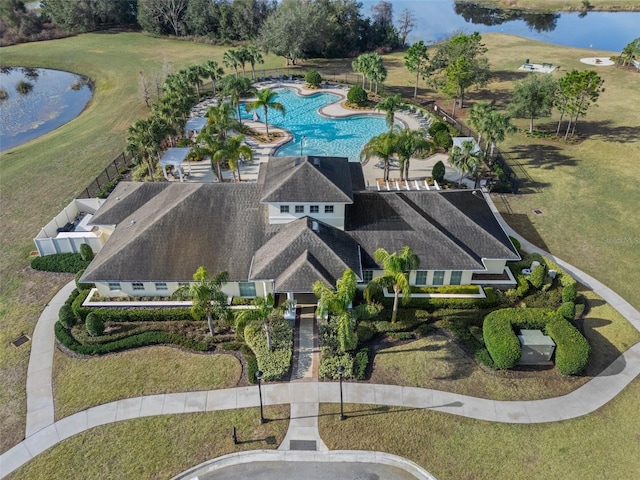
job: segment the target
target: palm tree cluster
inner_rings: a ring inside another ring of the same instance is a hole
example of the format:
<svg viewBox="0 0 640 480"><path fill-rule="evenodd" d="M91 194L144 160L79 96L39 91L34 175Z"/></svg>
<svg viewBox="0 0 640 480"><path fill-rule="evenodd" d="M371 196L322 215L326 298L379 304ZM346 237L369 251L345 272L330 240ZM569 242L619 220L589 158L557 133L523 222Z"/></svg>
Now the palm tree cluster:
<svg viewBox="0 0 640 480"><path fill-rule="evenodd" d="M474 105L471 110L469 116L469 123L475 128L478 133L478 145L484 138L485 142L484 157L491 162L495 153L495 149L498 143L504 141L507 134L513 133L517 130L512 123L509 115L497 111L493 106L488 103L481 102Z"/></svg>
<svg viewBox="0 0 640 480"><path fill-rule="evenodd" d="M366 53L358 56L357 59L352 62L352 67L353 71L362 75L362 88L365 89L365 79L369 79L369 90L371 91L375 88L375 93L377 94L379 85L385 81L387 76L387 71L383 63L381 56L376 53Z"/></svg>
<svg viewBox="0 0 640 480"><path fill-rule="evenodd" d="M256 79L255 72L255 65L264 63L263 57L259 49L253 45L237 47L235 48L231 48L224 53L223 58L223 63L226 67L234 70L236 78L239 76L239 68L241 69L243 78L245 77L246 71L246 65L249 64L251 68L252 75L252 79Z"/></svg>

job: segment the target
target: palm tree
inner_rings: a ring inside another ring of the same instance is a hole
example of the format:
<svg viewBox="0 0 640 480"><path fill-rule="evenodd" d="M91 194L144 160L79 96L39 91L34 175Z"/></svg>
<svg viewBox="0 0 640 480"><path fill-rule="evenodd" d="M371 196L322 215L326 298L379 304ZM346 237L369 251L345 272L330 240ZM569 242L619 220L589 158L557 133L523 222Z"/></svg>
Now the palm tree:
<svg viewBox="0 0 640 480"><path fill-rule="evenodd" d="M286 114L285 107L280 103L273 101L277 95L277 92L267 88L258 92L256 99L252 102L247 103L245 107L247 113L259 108L263 108L267 140L269 137L268 110L270 108L280 112L284 115Z"/></svg>
<svg viewBox="0 0 640 480"><path fill-rule="evenodd" d="M289 306L291 302L288 300L278 306L275 305L275 300L273 294L269 293L266 297L256 297L253 301L254 308L242 310L236 315L235 322L235 332L238 339L244 341L244 331L247 325L254 322L263 322L267 340L268 349L271 350L270 322L274 317L282 315Z"/></svg>
<svg viewBox="0 0 640 480"><path fill-rule="evenodd" d="M381 110L386 112L386 118L385 116L386 123L390 130L392 130L394 126L394 120L395 112L405 107L405 103L402 98L401 94L396 94L392 96L388 96L383 100L376 105L375 110Z"/></svg>
<svg viewBox="0 0 640 480"><path fill-rule="evenodd" d="M209 107L205 115L207 119L207 124L205 128L212 134L216 135L220 143L224 142L226 140L229 130L234 129L239 129L241 124L234 118L235 112L233 107L230 103L224 102L220 102L216 105Z"/></svg>
<svg viewBox="0 0 640 480"><path fill-rule="evenodd" d="M504 141L506 134L514 133L516 131L516 127L511 122L510 115L502 114L496 111L493 111L488 115L486 129L486 134L487 148L490 144L490 153L489 158L492 159L494 154L494 150L498 143ZM485 151L485 157L486 155L486 149Z"/></svg>
<svg viewBox="0 0 640 480"><path fill-rule="evenodd" d="M214 335L214 327L213 318L214 314L217 318L224 318L228 315L227 302L227 297L222 291L223 285L229 281L229 274L225 271L220 272L212 277L204 266L200 266L194 274L192 283L180 287L172 294L177 298L190 298L192 301L191 313L194 319L200 319L206 314L209 330L212 336Z"/></svg>
<svg viewBox="0 0 640 480"><path fill-rule="evenodd" d="M234 181L236 180L236 170L238 175L238 181L241 181L239 165L241 158L252 160L253 158L253 153L250 147L241 143L244 139L244 135L238 135L234 137L227 138L213 155L212 160L218 163L226 160L232 173Z"/></svg>
<svg viewBox="0 0 640 480"><path fill-rule="evenodd" d="M197 101L200 101L200 87L202 84L202 77L207 76L207 71L200 65L192 65L185 70L185 76L188 80L190 84L194 86L196 90Z"/></svg>
<svg viewBox="0 0 640 480"><path fill-rule="evenodd" d="M384 272L382 277L374 278L365 288L364 292L365 298L369 301L384 288L393 288L394 294L394 299L391 322L395 323L397 316L399 296L402 292L402 301L405 305L410 301L411 291L408 276L409 271L417 269L419 265L419 259L409 247L405 246L400 253L389 253L384 248L380 248L375 252L374 257L377 263L381 264Z"/></svg>
<svg viewBox="0 0 640 480"><path fill-rule="evenodd" d="M206 76L210 77L212 84L212 89L214 96L216 92L216 83L223 77L224 71L215 60L206 60L202 66Z"/></svg>
<svg viewBox="0 0 640 480"><path fill-rule="evenodd" d="M482 153L481 151L474 152L475 147L475 143L470 140L462 141L462 148L456 146L451 150L448 161L455 168L459 171L460 175L458 183L461 187L464 174L474 172L477 168L481 161L480 157Z"/></svg>
<svg viewBox="0 0 640 480"><path fill-rule="evenodd" d="M471 109L469 113L469 123L475 128L478 133L478 144L481 144L482 137L486 130L486 126L488 122L488 118L491 113L494 109L489 102L477 102Z"/></svg>
<svg viewBox="0 0 640 480"><path fill-rule="evenodd" d="M240 99L251 96L256 94L256 89L252 87L252 83L250 79L246 77L237 77L230 75L223 79L222 86L222 93L226 96L230 96L231 105L237 110L238 122L242 124L240 105Z"/></svg>
<svg viewBox="0 0 640 480"><path fill-rule="evenodd" d="M394 131L389 131L373 137L364 146L360 154L361 159L369 159L373 156L381 158L383 162L383 175L384 181L389 181L390 165L390 158L396 151L396 141L397 135Z"/></svg>
<svg viewBox="0 0 640 480"><path fill-rule="evenodd" d="M331 314L335 315L337 323L337 334L340 347L343 352L353 350L357 344L357 338L355 335L355 318L353 314L349 312L349 308L355 296L357 289L357 280L354 272L347 268L341 278L337 280L335 290L320 281L316 281L313 285L312 289L314 294L318 297L318 315L321 319L326 315Z"/></svg>
<svg viewBox="0 0 640 480"><path fill-rule="evenodd" d="M149 179L153 181L155 170L155 166L161 147L162 141L170 131L170 127L163 119L153 114L148 117L141 119L129 127L127 131L126 147L125 147L127 154L132 155L137 162L146 164L148 171Z"/></svg>
<svg viewBox="0 0 640 480"><path fill-rule="evenodd" d="M240 64L238 57L237 51L231 48L223 54L223 63L225 67L234 69L236 78L238 75L238 68Z"/></svg>
<svg viewBox="0 0 640 480"><path fill-rule="evenodd" d="M433 143L428 139L424 130L418 130L402 129L396 139L395 149L398 156L400 175L400 180L409 180L410 158L417 154L424 155L430 153L434 147Z"/></svg>
<svg viewBox="0 0 640 480"><path fill-rule="evenodd" d="M255 64L264 64L264 60L262 54L255 45L248 45L247 50L248 60L251 66L252 74L252 78L254 81L256 77L255 74Z"/></svg>

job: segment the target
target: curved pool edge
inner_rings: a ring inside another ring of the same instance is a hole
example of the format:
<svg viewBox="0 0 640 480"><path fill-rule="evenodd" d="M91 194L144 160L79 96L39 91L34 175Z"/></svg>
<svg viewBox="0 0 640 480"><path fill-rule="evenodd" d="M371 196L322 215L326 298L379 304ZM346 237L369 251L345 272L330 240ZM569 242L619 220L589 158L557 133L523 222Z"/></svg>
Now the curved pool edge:
<svg viewBox="0 0 640 480"><path fill-rule="evenodd" d="M264 450L252 450L250 451L232 453L206 461L175 476L170 480L195 480L201 475L237 465L255 462L287 462L366 463L379 464L394 467L405 471L419 480L438 480L432 474L414 462L400 456L384 452L351 450L339 450L322 452L318 451Z"/></svg>

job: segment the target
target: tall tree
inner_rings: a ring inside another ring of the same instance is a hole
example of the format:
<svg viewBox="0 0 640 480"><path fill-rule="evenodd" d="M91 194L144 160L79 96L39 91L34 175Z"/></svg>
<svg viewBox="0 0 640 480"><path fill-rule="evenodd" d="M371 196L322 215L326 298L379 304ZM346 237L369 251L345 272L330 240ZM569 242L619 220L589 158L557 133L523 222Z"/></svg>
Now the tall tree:
<svg viewBox="0 0 640 480"><path fill-rule="evenodd" d="M252 79L254 80L256 79L255 70L255 64L264 64L264 59L260 51L256 46L252 44L247 47L247 59L251 66L252 74Z"/></svg>
<svg viewBox="0 0 640 480"><path fill-rule="evenodd" d="M242 143L244 139L244 135L235 135L237 136L227 138L220 146L220 147L214 154L214 159L215 163L227 161L235 183L236 179L236 171L237 173L237 181L241 182L240 165L242 159L253 160L253 153L251 148L247 145Z"/></svg>
<svg viewBox="0 0 640 480"><path fill-rule="evenodd" d="M178 36L183 32L184 28L183 17L186 11L187 4L187 0L138 0L138 21L144 30L160 34L169 33Z"/></svg>
<svg viewBox="0 0 640 480"><path fill-rule="evenodd" d="M640 37L638 37L625 46L621 53L619 57L619 61L621 61L623 66L630 65L634 59L640 59Z"/></svg>
<svg viewBox="0 0 640 480"><path fill-rule="evenodd" d="M236 49L231 48L224 52L222 61L225 67L233 69L237 78L239 72L238 69L240 65L239 57L238 52Z"/></svg>
<svg viewBox="0 0 640 480"><path fill-rule="evenodd" d="M155 169L159 156L162 141L170 131L170 127L164 119L155 115L150 116L139 120L128 128L125 148L127 153L133 157L135 162L145 164L148 172L149 180L153 181L154 177Z"/></svg>
<svg viewBox="0 0 640 480"><path fill-rule="evenodd" d="M405 65L410 72L415 74L414 98L416 98L420 78L425 79L429 69L429 57L426 46L422 40L409 47L404 57Z"/></svg>
<svg viewBox="0 0 640 480"><path fill-rule="evenodd" d="M475 172L478 166L480 165L482 152L480 151L474 152L476 144L470 140L462 142L462 147L454 146L451 151L448 160L451 165L458 170L460 175L458 185L462 187L462 180L465 174Z"/></svg>
<svg viewBox="0 0 640 480"><path fill-rule="evenodd" d="M598 100L599 96L604 90L603 85L604 81L594 70L589 70L580 72L574 70L567 73L564 77L559 80L559 94L566 102L565 107L570 115L569 120L565 134L565 141L568 137L570 132L574 135L576 125L579 117L586 115L588 108Z"/></svg>
<svg viewBox="0 0 640 480"><path fill-rule="evenodd" d="M245 107L247 112L250 112L257 109L262 108L263 110L266 129L266 135L268 139L269 137L268 110L271 109L281 112L284 116L286 114L285 107L281 103L274 101L278 93L270 89L264 89L259 91L254 101L247 103Z"/></svg>
<svg viewBox="0 0 640 480"><path fill-rule="evenodd" d="M412 10L405 8L401 13L397 20L398 26L398 32L401 46L406 45L407 38L410 32L415 28L417 20Z"/></svg>
<svg viewBox="0 0 640 480"><path fill-rule="evenodd" d="M511 102L508 109L515 118L529 118L529 132L533 132L533 125L534 119L551 116L551 114L556 87L556 83L554 79L548 75L532 73L525 79L515 83Z"/></svg>
<svg viewBox="0 0 640 480"><path fill-rule="evenodd" d="M489 115L485 127L485 133L487 145L487 148L490 148L489 158L492 159L494 154L495 149L498 143L504 141L506 134L514 133L516 129L512 123L510 117L506 114L502 114L496 111L492 111ZM486 155L486 149L485 151L485 157Z"/></svg>
<svg viewBox="0 0 640 480"><path fill-rule="evenodd" d="M383 180L388 182L390 173L390 157L396 152L396 142L397 134L393 131L389 131L373 137L365 144L360 154L361 159L369 160L372 157L377 157L381 159L383 163Z"/></svg>
<svg viewBox="0 0 640 480"><path fill-rule="evenodd" d="M206 60L202 65L206 76L210 77L212 84L212 90L214 95L216 92L216 88L217 82L221 79L224 74L224 71L215 60Z"/></svg>
<svg viewBox="0 0 640 480"><path fill-rule="evenodd" d="M482 36L475 31L472 35L460 34L439 46L432 60L433 68L442 72L442 91L458 102L460 108L464 108L464 99L466 91L473 86L483 86L487 83L490 74L488 60L483 55L487 50L482 41ZM456 101L454 101L453 115L455 113Z"/></svg>
<svg viewBox="0 0 640 480"><path fill-rule="evenodd" d="M384 288L393 289L394 295L394 299L391 322L396 323L399 301L399 296L402 292L402 303L406 305L410 301L411 291L408 275L411 270L416 270L419 266L419 258L415 254L410 247L406 246L398 253L394 252L390 253L381 247L375 252L374 257L376 261L383 269L383 276L375 278L365 287L364 294L366 299L370 300Z"/></svg>
<svg viewBox="0 0 640 480"><path fill-rule="evenodd" d="M246 77L236 77L232 75L229 75L222 80L222 94L225 96L229 96L231 105L236 109L238 117L238 122L242 125L242 120L240 106L240 99L254 95L258 92L253 88L251 80Z"/></svg>
<svg viewBox="0 0 640 480"><path fill-rule="evenodd" d="M482 138L485 133L489 116L494 109L489 102L477 102L471 109L469 113L469 122L473 128L475 128L478 134L478 144L481 145Z"/></svg>
<svg viewBox="0 0 640 480"><path fill-rule="evenodd" d="M400 180L409 180L409 175L410 161L411 157L417 154L424 155L430 153L434 148L433 143L428 139L424 130L413 130L405 128L400 131L395 140L395 149L398 156L400 175Z"/></svg>
<svg viewBox="0 0 640 480"><path fill-rule="evenodd" d="M228 272L224 271L220 272L214 276L211 276L205 267L201 265L193 275L193 282L178 288L173 295L177 298L190 298L193 304L191 308L191 313L194 319L201 319L203 315L206 317L210 334L214 336L214 324L213 319L214 315L218 318L226 318L228 314L227 303L227 296L223 293L222 288L229 280Z"/></svg>
<svg viewBox="0 0 640 480"><path fill-rule="evenodd" d="M405 107L405 104L402 98L402 94L396 94L392 96L388 96L376 105L375 110L381 110L386 112L385 119L386 123L390 130L394 129L395 121L395 112Z"/></svg>
<svg viewBox="0 0 640 480"><path fill-rule="evenodd" d="M240 124L234 117L235 111L233 107L230 103L219 101L217 105L209 107L205 115L207 119L207 124L205 128L210 134L216 136L217 140L222 143L228 138L228 131L233 129L240 130Z"/></svg>

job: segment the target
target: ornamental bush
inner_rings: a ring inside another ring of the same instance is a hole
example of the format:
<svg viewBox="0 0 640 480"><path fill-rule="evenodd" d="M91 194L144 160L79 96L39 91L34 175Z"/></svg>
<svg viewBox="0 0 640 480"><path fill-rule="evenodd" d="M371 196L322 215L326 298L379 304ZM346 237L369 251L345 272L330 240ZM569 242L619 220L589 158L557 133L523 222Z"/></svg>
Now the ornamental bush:
<svg viewBox="0 0 640 480"><path fill-rule="evenodd" d="M546 269L544 264L539 265L535 266L530 275L529 280L532 286L538 290L540 290L545 283Z"/></svg>
<svg viewBox="0 0 640 480"><path fill-rule="evenodd" d="M74 273L74 274L87 267L89 263L88 261L84 261L78 253L61 253L32 258L31 267L36 270L53 272Z"/></svg>
<svg viewBox="0 0 640 480"><path fill-rule="evenodd" d="M590 354L590 345L586 339L569 321L560 320L548 322L546 332L556 342L555 363L559 373L566 375L574 375L580 373L586 366L588 362Z"/></svg>
<svg viewBox="0 0 640 480"><path fill-rule="evenodd" d="M316 88L320 85L322 81L322 77L318 72L314 70L309 70L305 75L305 81L311 86Z"/></svg>
<svg viewBox="0 0 640 480"><path fill-rule="evenodd" d="M60 322L65 328L70 329L74 324L75 326L76 318L73 313L72 309L70 305L65 303L60 309L58 317Z"/></svg>
<svg viewBox="0 0 640 480"><path fill-rule="evenodd" d="M439 161L433 166L432 171L432 179L440 183L442 183L443 182L446 171L446 167L442 161Z"/></svg>
<svg viewBox="0 0 640 480"><path fill-rule="evenodd" d="M574 284L570 284L562 288L562 301L565 302L570 302L574 303L576 299L577 295L576 285Z"/></svg>
<svg viewBox="0 0 640 480"><path fill-rule="evenodd" d="M519 240L511 236L509 236L510 239L512 243L517 250L519 253L521 249L521 244Z"/></svg>
<svg viewBox="0 0 640 480"><path fill-rule="evenodd" d="M445 150L449 150L453 144L452 138L448 131L438 131L433 137L433 142L436 146Z"/></svg>
<svg viewBox="0 0 640 480"><path fill-rule="evenodd" d="M445 123L441 121L437 121L433 123L432 124L428 129L428 133L431 137L435 137L435 135L439 132L443 131L448 132L449 130L448 125Z"/></svg>
<svg viewBox="0 0 640 480"><path fill-rule="evenodd" d="M91 312L91 308L85 307L82 304L86 299L90 292L90 290L81 290L73 301L72 304L72 310L75 316L80 320L84 322L87 315Z"/></svg>
<svg viewBox="0 0 640 480"><path fill-rule="evenodd" d="M255 354L259 370L263 371L263 380L268 381L276 381L282 379L288 372L291 365L293 341L293 331L290 323L282 318L277 318L270 321L270 327L271 350L268 347L265 329L263 324L259 322L252 323L247 326L244 333L246 342L251 349Z"/></svg>
<svg viewBox="0 0 640 480"><path fill-rule="evenodd" d="M368 97L366 91L359 85L353 85L349 90L347 95L347 99L349 103L355 104L361 106L368 102Z"/></svg>
<svg viewBox="0 0 640 480"><path fill-rule="evenodd" d="M85 326L87 331L90 335L94 337L101 336L104 332L104 322L98 316L93 313L89 313L86 318L85 322Z"/></svg>
<svg viewBox="0 0 640 480"><path fill-rule="evenodd" d="M154 307L140 308L119 308L89 307L87 309L99 317L105 322L123 322L166 321L195 321L192 316L189 308L181 307L168 307L158 308Z"/></svg>
<svg viewBox="0 0 640 480"><path fill-rule="evenodd" d="M332 379L336 380L339 379L338 367L343 365L344 369L343 378L349 378L353 376L353 367L354 359L350 354L336 355L331 355L324 351L323 351L320 362L319 369L319 377L325 379Z"/></svg>
<svg viewBox="0 0 640 480"><path fill-rule="evenodd" d="M78 290L85 290L89 289L89 290L95 287L95 284L91 283L80 283L80 279L86 270L84 268L77 272L77 273L75 277L75 283Z"/></svg>
<svg viewBox="0 0 640 480"><path fill-rule="evenodd" d="M87 243L82 243L80 246L80 252L79 252L82 259L83 260L89 262L94 259L94 253L90 245L86 244Z"/></svg>
<svg viewBox="0 0 640 480"><path fill-rule="evenodd" d="M558 308L557 312L565 319L569 321L573 320L576 312L575 305L573 302L563 302L561 306Z"/></svg>
<svg viewBox="0 0 640 480"><path fill-rule="evenodd" d="M353 374L356 380L364 380L366 376L366 372L368 364L369 358L369 349L367 348L362 349L355 355L353 363Z"/></svg>

